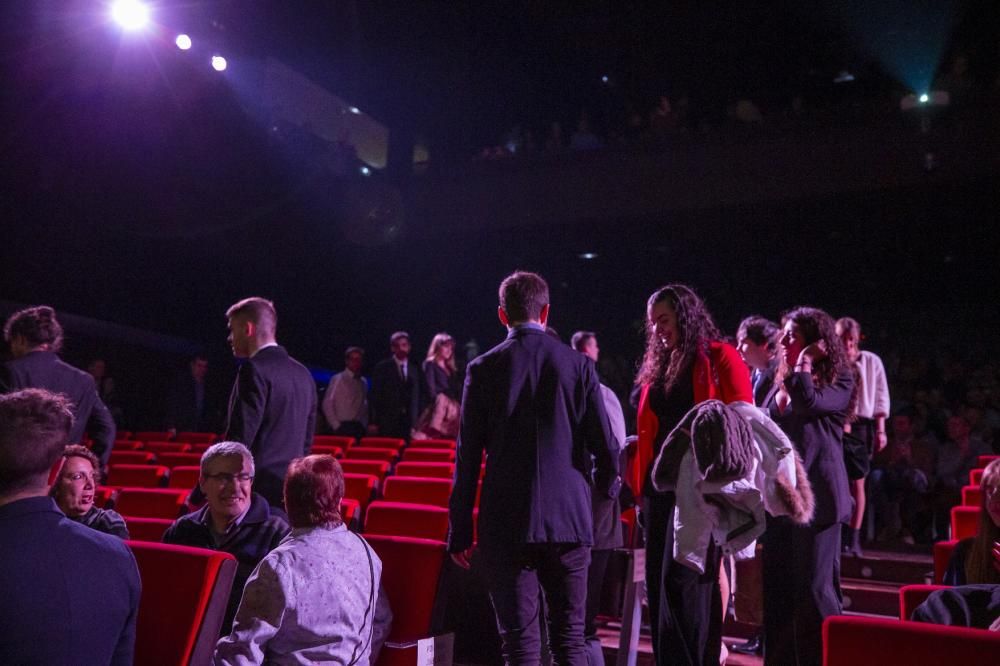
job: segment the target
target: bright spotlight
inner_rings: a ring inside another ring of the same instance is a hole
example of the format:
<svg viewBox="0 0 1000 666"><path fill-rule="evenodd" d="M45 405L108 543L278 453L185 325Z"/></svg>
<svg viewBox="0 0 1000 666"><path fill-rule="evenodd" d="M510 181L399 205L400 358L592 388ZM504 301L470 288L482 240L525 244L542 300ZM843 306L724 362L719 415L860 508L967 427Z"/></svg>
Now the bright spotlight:
<svg viewBox="0 0 1000 666"><path fill-rule="evenodd" d="M360 173L365 176L367 176L371 175L371 170L366 166L362 166L360 169Z"/></svg>
<svg viewBox="0 0 1000 666"><path fill-rule="evenodd" d="M219 55L214 55L211 59L211 64L213 68L217 71L221 72L227 70L227 60L223 56Z"/></svg>
<svg viewBox="0 0 1000 666"><path fill-rule="evenodd" d="M350 108L349 106L349 111L353 114L359 114L362 112L357 107L351 106Z"/></svg>
<svg viewBox="0 0 1000 666"><path fill-rule="evenodd" d="M192 46L192 41L190 37L186 34L181 34L176 37L175 42L176 46L181 50L189 50Z"/></svg>
<svg viewBox="0 0 1000 666"><path fill-rule="evenodd" d="M148 24L150 16L149 8L145 5L137 0L118 0L111 6L111 16L123 29L131 31L141 29Z"/></svg>
<svg viewBox="0 0 1000 666"><path fill-rule="evenodd" d="M578 255L579 258L585 260L592 260L598 257L598 253L589 252L585 252Z"/></svg>
<svg viewBox="0 0 1000 666"><path fill-rule="evenodd" d="M930 99L929 95L926 93L924 93L919 96L919 102L923 104L926 104Z"/></svg>

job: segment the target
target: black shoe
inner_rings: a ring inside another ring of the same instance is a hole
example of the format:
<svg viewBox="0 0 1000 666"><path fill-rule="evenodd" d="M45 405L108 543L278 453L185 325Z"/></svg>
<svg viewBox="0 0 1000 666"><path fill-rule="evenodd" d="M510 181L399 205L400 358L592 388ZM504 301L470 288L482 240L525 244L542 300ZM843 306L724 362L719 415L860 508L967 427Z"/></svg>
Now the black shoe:
<svg viewBox="0 0 1000 666"><path fill-rule="evenodd" d="M744 643L732 646L731 650L738 653L748 655L756 655L758 656L762 654L762 639L760 634L756 634L745 642Z"/></svg>

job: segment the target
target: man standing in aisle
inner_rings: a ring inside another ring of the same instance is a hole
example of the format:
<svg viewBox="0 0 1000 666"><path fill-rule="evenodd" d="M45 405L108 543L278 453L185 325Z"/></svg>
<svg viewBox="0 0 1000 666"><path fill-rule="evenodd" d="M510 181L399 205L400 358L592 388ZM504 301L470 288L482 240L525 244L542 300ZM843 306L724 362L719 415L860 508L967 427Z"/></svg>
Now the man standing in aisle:
<svg viewBox="0 0 1000 666"><path fill-rule="evenodd" d="M392 356L379 362L372 373L371 405L372 411L372 434L409 440L411 431L420 415L421 411L429 402L429 392L424 374L419 365L409 359L411 344L409 334L403 331L396 331L390 338Z"/></svg>

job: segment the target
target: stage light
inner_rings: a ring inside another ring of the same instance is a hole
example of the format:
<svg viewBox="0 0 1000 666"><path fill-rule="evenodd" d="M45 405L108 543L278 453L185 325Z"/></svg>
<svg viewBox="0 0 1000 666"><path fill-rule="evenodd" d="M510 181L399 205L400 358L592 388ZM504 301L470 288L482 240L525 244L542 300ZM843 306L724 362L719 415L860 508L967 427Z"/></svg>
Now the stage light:
<svg viewBox="0 0 1000 666"><path fill-rule="evenodd" d="M211 64L214 69L219 72L225 71L227 68L227 60L223 56L219 55L214 55L211 59Z"/></svg>
<svg viewBox="0 0 1000 666"><path fill-rule="evenodd" d="M175 42L176 46L181 50L189 50L192 46L192 40L187 34L181 34L176 37Z"/></svg>
<svg viewBox="0 0 1000 666"><path fill-rule="evenodd" d="M353 114L361 114L361 110L356 107L352 106L350 108L349 106L349 111Z"/></svg>
<svg viewBox="0 0 1000 666"><path fill-rule="evenodd" d="M592 260L597 258L599 256L595 253L591 252L585 252L578 255L579 258L585 260Z"/></svg>
<svg viewBox="0 0 1000 666"><path fill-rule="evenodd" d="M926 93L924 93L919 96L919 102L922 104L926 104L930 99L929 95Z"/></svg>
<svg viewBox="0 0 1000 666"><path fill-rule="evenodd" d="M137 0L118 0L111 6L111 17L124 29L130 31L141 29L147 25L149 21L149 8L145 5Z"/></svg>
<svg viewBox="0 0 1000 666"><path fill-rule="evenodd" d="M370 176L371 172L370 168L366 166L362 166L360 169L360 173L365 176Z"/></svg>
<svg viewBox="0 0 1000 666"><path fill-rule="evenodd" d="M601 78L602 83L607 84L608 84L610 80L608 76L607 75L603 75Z"/></svg>

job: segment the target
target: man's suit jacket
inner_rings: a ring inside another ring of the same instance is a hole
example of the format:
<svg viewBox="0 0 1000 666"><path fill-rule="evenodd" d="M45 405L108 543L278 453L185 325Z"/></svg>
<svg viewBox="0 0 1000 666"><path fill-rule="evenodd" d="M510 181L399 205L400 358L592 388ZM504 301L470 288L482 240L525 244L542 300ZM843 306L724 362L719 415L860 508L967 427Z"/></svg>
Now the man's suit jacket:
<svg viewBox="0 0 1000 666"><path fill-rule="evenodd" d="M196 382L190 374L186 372L181 376L177 378L168 396L166 414L166 428L181 431L201 431L206 432L213 431L210 422L211 409L209 405L210 398L207 384L203 384L203 399L200 412L197 405L196 392Z"/></svg>
<svg viewBox="0 0 1000 666"><path fill-rule="evenodd" d="M283 483L289 462L294 458L308 454L314 437L317 400L315 384L309 371L299 362L291 358L282 346L270 346L262 349L244 362L240 368L230 396L228 424L224 439L244 443L253 454L256 470L254 489L276 507L283 507Z"/></svg>
<svg viewBox="0 0 1000 666"><path fill-rule="evenodd" d="M751 382L753 389L754 404L759 407L763 406L773 386L778 364L777 357L771 361L766 369L762 371L755 369L751 371Z"/></svg>
<svg viewBox="0 0 1000 666"><path fill-rule="evenodd" d="M409 438L410 430L416 423L422 410L429 402L429 393L424 373L420 367L410 359L407 360L407 380L403 381L394 357L390 357L379 362L373 370L370 396L371 416L370 422L378 426L380 435L394 437Z"/></svg>
<svg viewBox="0 0 1000 666"><path fill-rule="evenodd" d="M134 556L122 540L72 521L61 512L51 498L42 496L18 500L0 507L0 586L5 600L0 606L0 664L107 664L124 666L133 664L137 613L140 596L140 578Z"/></svg>
<svg viewBox="0 0 1000 666"><path fill-rule="evenodd" d="M465 382L454 489L450 501L449 551L456 552L468 548L473 542L472 516L483 451L487 454L478 525L480 545L487 547L531 543L554 543L593 544L592 491L613 496L618 476L618 449L605 412L594 363L535 327L513 328L505 341L470 364Z"/></svg>
<svg viewBox="0 0 1000 666"><path fill-rule="evenodd" d="M111 414L98 395L92 376L62 361L55 352L48 351L34 351L16 359L6 362L0 371L0 390L6 393L28 388L39 388L64 395L73 402L74 423L70 436L70 442L81 443L85 432L94 440L92 449L103 465L107 464L115 439L116 427Z"/></svg>

